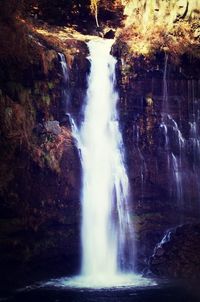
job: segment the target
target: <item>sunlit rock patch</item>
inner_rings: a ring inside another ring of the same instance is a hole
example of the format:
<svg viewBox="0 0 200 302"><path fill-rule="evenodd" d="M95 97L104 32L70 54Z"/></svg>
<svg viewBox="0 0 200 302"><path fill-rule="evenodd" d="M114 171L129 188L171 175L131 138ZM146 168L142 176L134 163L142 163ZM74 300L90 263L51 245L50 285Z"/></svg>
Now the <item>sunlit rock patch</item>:
<svg viewBox="0 0 200 302"><path fill-rule="evenodd" d="M147 0L140 1L136 1L123 1L125 5L124 13L127 17L124 22L126 26L118 31L118 39L127 43L130 51L137 56L140 54L147 56L153 54L157 51L163 50L172 54L177 55L187 52L199 56L199 37L200 39L199 22L200 6L199 1L145 1Z"/></svg>

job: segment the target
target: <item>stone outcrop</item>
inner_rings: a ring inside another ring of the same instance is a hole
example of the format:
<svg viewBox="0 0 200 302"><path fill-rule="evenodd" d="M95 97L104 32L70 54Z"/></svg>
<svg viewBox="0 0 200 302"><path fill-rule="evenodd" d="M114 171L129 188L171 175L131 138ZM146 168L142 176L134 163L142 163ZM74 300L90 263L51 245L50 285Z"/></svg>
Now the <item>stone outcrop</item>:
<svg viewBox="0 0 200 302"><path fill-rule="evenodd" d="M168 278L193 279L197 280L200 276L200 252L200 224L194 225L183 225L168 231L165 236L159 244L155 247L154 252L152 256L149 261L149 268L155 275Z"/></svg>

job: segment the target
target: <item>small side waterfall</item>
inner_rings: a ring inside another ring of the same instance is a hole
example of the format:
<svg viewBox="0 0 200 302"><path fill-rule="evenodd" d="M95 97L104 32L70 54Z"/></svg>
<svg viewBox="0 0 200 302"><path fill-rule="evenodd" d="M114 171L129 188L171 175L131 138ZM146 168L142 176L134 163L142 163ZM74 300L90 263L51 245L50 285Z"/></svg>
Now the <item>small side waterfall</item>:
<svg viewBox="0 0 200 302"><path fill-rule="evenodd" d="M162 117L162 121L160 126L163 132L165 139L165 147L167 158L167 166L169 178L169 190L172 196L177 200L177 205L181 211L183 206L184 200L183 193L182 164L182 159L185 141L179 128L178 125L171 115L169 107L168 90L167 78L168 68L168 54L165 55L165 60L163 78L163 96ZM173 139L177 147L177 154L173 153L172 143Z"/></svg>
<svg viewBox="0 0 200 302"><path fill-rule="evenodd" d="M64 82L67 82L68 78L68 68L66 62L66 60L64 54L60 53L58 53L58 54L60 61L61 66L63 74L63 78Z"/></svg>
<svg viewBox="0 0 200 302"><path fill-rule="evenodd" d="M179 210L179 219L182 224L185 218L184 212L189 208L189 200L193 198L188 193L188 187L192 186L194 194L200 199L200 192L199 179L200 171L199 166L200 144L199 134L200 134L198 125L199 121L199 105L194 93L194 81L188 80L188 121L183 121L180 109L180 101L178 105L179 110L177 110L178 114L173 110L169 97L170 93L168 90L168 79L169 73L168 54L165 58L163 77L163 95L162 118L160 128L165 139L165 146L164 146L166 154L168 181L168 187L169 197L177 201L177 207Z"/></svg>
<svg viewBox="0 0 200 302"><path fill-rule="evenodd" d="M188 148L192 155L191 157L192 159L192 173L193 173L196 184L196 188L198 193L199 205L199 213L200 211L200 180L199 182L200 176L200 125L200 104L199 99L197 93L197 88L200 84L200 82L196 83L196 88L195 86L195 82L194 80L190 80L189 82L188 80L188 101L190 106L189 107L189 124L190 128L189 135L189 142L188 144L189 148Z"/></svg>

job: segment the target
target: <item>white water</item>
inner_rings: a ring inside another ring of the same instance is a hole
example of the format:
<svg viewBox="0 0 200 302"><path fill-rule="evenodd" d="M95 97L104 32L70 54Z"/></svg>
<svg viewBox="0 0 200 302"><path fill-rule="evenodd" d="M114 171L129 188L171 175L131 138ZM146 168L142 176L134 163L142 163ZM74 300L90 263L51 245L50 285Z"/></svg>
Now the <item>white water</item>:
<svg viewBox="0 0 200 302"><path fill-rule="evenodd" d="M133 226L130 219L129 198L129 184L124 162L124 148L122 138L119 127L117 108L118 95L115 89L115 68L116 60L110 54L110 52L113 41L99 39L96 41L90 41L88 44L90 54L89 59L91 63L91 69L88 81L88 88L84 113L84 120L79 130L71 116L73 134L77 141L78 148L80 149L83 172L82 203L82 262L80 276L55 280L47 284L53 284L58 286L79 287L91 287L96 288L109 287L154 285L155 283L133 273L134 267L134 241ZM63 73L67 70L65 67L66 62L61 59Z"/></svg>
<svg viewBox="0 0 200 302"><path fill-rule="evenodd" d="M82 153L83 177L82 211L83 215L82 226L82 275L87 277L112 279L115 275L123 269L123 263L133 268L133 254L134 250L133 239L133 228L130 221L128 205L129 187L128 179L124 163L123 145L121 135L119 128L118 119L116 108L118 97L114 87L115 83L115 59L109 54L113 40L103 40L99 41L90 41L88 45L90 53L91 70L88 82L87 102L85 110L85 117L84 122L80 130L81 149ZM129 245L132 250L132 257L129 251L129 259L125 258L126 237L129 236Z"/></svg>
<svg viewBox="0 0 200 302"><path fill-rule="evenodd" d="M68 78L68 68L66 62L66 60L64 54L60 53L58 53L58 55L59 57L62 70L64 81L67 82Z"/></svg>
<svg viewBox="0 0 200 302"><path fill-rule="evenodd" d="M177 122L173 118L170 113L169 107L168 90L167 78L168 64L168 56L166 53L165 60L163 78L163 96L162 117L162 121L160 126L163 131L165 138L165 150L167 154L167 166L169 178L169 190L172 196L176 198L178 206L181 212L184 204L183 189L183 184L182 169L183 171L182 160L183 152L185 144L185 140L179 128ZM178 151L179 155L175 155L172 150L172 141L174 141L177 146ZM171 132L171 137L170 135Z"/></svg>

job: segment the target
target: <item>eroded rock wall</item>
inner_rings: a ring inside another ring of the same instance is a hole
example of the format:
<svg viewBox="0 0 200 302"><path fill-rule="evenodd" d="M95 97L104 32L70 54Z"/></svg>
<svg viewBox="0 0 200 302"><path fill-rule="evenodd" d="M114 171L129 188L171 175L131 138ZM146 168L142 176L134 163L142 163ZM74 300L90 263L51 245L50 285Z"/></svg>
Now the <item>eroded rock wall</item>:
<svg viewBox="0 0 200 302"><path fill-rule="evenodd" d="M119 105L120 119L126 151L127 168L132 190L132 219L135 226L138 257L137 262L139 270L143 267L152 253L154 247L163 237L166 230L173 226L187 222L199 221L200 198L199 191L199 149L198 145L199 137L199 114L200 94L199 85L200 76L198 68L199 60L185 55L178 59L160 52L149 58L142 56L132 57L125 48L118 45L113 48L113 53L118 57L117 74L117 86L120 96Z"/></svg>
<svg viewBox="0 0 200 302"><path fill-rule="evenodd" d="M31 36L31 45L36 56L26 60L25 54L19 60L8 56L2 57L0 63L2 72L0 76L0 121L1 125L0 162L0 264L1 270L0 279L2 285L10 281L12 287L14 282L20 284L32 278L36 278L41 274L55 275L61 273L68 274L79 269L80 239L80 204L81 168L79 154L74 141L67 113L69 109L76 111L78 116L80 109L80 105L83 101L87 85L88 62L86 58L87 48L85 43L72 40L66 41L66 45L71 46L72 54L66 53L66 59L68 66L68 83L64 82L58 47L54 48L35 36ZM74 103L70 108L69 102ZM67 90L68 95L62 93Z"/></svg>

